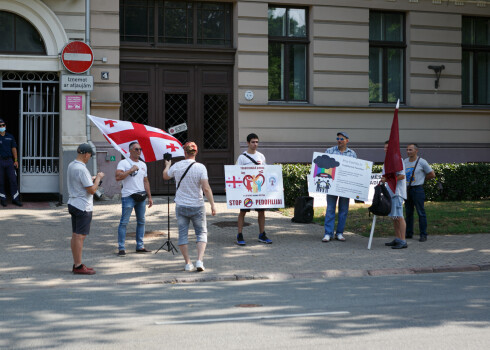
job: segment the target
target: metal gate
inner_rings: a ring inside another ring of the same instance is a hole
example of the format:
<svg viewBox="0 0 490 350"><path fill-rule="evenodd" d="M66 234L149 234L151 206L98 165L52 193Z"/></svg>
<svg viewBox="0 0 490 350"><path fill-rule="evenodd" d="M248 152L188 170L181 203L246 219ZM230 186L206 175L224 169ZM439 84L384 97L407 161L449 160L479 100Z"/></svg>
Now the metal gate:
<svg viewBox="0 0 490 350"><path fill-rule="evenodd" d="M0 89L20 90L19 115L19 138L18 142L19 154L20 193L59 193L60 189L59 180L60 163L59 152L59 81L58 73L24 72L3 72L1 76Z"/></svg>

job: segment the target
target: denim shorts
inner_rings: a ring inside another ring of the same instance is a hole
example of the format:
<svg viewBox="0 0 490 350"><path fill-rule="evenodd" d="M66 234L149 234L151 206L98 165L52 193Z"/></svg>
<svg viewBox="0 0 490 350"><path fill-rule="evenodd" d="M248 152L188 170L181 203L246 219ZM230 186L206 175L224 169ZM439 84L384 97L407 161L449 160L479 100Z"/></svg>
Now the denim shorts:
<svg viewBox="0 0 490 350"><path fill-rule="evenodd" d="M176 205L176 214L178 225L179 234L178 245L184 245L188 244L188 235L189 225L191 221L193 225L197 240L197 242L207 242L207 232L206 213L205 206L199 207L191 207Z"/></svg>
<svg viewBox="0 0 490 350"><path fill-rule="evenodd" d="M69 204L68 205L68 210L71 215L72 227L72 232L77 234L88 235L90 231L90 227L92 219L92 211L83 211Z"/></svg>
<svg viewBox="0 0 490 350"><path fill-rule="evenodd" d="M391 217L394 219L399 218L403 218L403 198L400 196L393 196L391 199L391 211L389 215Z"/></svg>

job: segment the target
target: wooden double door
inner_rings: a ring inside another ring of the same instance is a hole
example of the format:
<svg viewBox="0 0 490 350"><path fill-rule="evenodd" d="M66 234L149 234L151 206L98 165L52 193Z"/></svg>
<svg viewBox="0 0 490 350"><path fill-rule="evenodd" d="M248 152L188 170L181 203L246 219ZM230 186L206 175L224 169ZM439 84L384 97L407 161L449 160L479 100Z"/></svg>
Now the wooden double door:
<svg viewBox="0 0 490 350"><path fill-rule="evenodd" d="M194 140L200 149L196 160L206 165L211 186L215 193L223 193L225 188L224 181L224 165L233 164L233 79L233 66L152 64L128 63L121 63L121 119L144 124L167 130L171 127L184 123L188 126L188 130L174 135L182 143ZM162 180L163 161L148 163L148 175L153 194L168 194L168 184ZM175 193L175 187L172 183L170 187L170 194Z"/></svg>

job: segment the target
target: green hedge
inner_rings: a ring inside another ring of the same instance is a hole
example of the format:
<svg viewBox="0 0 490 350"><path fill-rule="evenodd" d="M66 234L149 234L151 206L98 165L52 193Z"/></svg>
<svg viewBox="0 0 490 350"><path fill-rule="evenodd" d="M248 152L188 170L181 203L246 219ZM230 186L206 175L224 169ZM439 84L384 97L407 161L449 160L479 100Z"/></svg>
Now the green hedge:
<svg viewBox="0 0 490 350"><path fill-rule="evenodd" d="M431 164L432 167L436 174L436 178L427 182L424 186L427 201L449 201L472 200L490 199L490 163L468 163L458 164L446 163L444 164ZM283 164L283 175L285 202L287 207L292 207L297 197L308 195L307 186L307 176L310 170L311 164ZM373 173L380 173L382 170L382 165L373 165Z"/></svg>

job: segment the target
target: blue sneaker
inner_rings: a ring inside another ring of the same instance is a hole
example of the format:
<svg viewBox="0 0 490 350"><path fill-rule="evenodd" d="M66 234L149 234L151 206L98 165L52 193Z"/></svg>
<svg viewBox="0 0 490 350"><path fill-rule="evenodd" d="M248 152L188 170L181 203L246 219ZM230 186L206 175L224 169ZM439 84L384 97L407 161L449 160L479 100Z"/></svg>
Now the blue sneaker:
<svg viewBox="0 0 490 350"><path fill-rule="evenodd" d="M241 246L247 245L246 244L243 237L242 233L238 233L240 234L237 234L237 241L236 243Z"/></svg>
<svg viewBox="0 0 490 350"><path fill-rule="evenodd" d="M258 241L262 243L268 244L272 244L272 241L267 237L265 232L261 234L259 234Z"/></svg>

